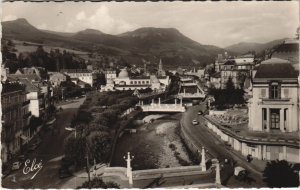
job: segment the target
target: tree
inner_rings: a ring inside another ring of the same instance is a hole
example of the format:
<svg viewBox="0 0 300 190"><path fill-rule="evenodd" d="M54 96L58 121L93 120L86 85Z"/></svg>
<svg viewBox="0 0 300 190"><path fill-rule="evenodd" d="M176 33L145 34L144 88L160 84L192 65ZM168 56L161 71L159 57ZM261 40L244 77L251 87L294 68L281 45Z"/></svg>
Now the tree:
<svg viewBox="0 0 300 190"><path fill-rule="evenodd" d="M105 183L102 179L97 177L98 178L93 178L90 182L90 187L89 185L89 181L86 181L80 186L76 188L80 188L78 189L82 188L96 188L107 189L111 188L118 189L121 187L119 185L113 182L109 182Z"/></svg>
<svg viewBox="0 0 300 190"><path fill-rule="evenodd" d="M105 162L107 161L109 157L109 153L111 149L111 139L108 133L109 132L99 131L93 131L88 137L89 152L92 158L96 160L96 162Z"/></svg>
<svg viewBox="0 0 300 190"><path fill-rule="evenodd" d="M86 162L85 158L86 152L86 138L83 136L77 136L76 138L73 136L72 136L68 138L65 143L65 157L69 160L75 163L75 166L84 166Z"/></svg>
<svg viewBox="0 0 300 190"><path fill-rule="evenodd" d="M245 88L244 87L244 83L247 77L247 73L242 71L241 71L237 73L237 79L239 83L241 89Z"/></svg>
<svg viewBox="0 0 300 190"><path fill-rule="evenodd" d="M294 165L293 165L289 163L285 160L278 160L274 161L268 162L263 172L263 181L267 183L269 187L273 188L276 187L295 187L299 186L299 178L298 173Z"/></svg>
<svg viewBox="0 0 300 190"><path fill-rule="evenodd" d="M235 89L234 84L231 77L229 77L226 83L226 90L230 92L231 92Z"/></svg>
<svg viewBox="0 0 300 190"><path fill-rule="evenodd" d="M56 107L52 104L47 107L47 112L48 116L53 116L51 115L55 114L56 110Z"/></svg>

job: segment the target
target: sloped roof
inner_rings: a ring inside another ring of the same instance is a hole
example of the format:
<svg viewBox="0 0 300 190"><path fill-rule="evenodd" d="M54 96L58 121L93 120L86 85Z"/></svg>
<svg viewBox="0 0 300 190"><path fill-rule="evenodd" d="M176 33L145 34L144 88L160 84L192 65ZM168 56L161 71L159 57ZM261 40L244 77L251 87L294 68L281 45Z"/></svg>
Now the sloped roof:
<svg viewBox="0 0 300 190"><path fill-rule="evenodd" d="M31 83L28 79L24 78L20 78L22 79L18 79L20 83L25 85L25 88L26 92L37 92L41 89Z"/></svg>
<svg viewBox="0 0 300 190"><path fill-rule="evenodd" d="M287 60L278 58L272 58L261 62L261 64L269 64L272 63L270 64L283 63L291 63Z"/></svg>
<svg viewBox="0 0 300 190"><path fill-rule="evenodd" d="M229 60L225 62L224 65L235 65L236 64L235 60Z"/></svg>
<svg viewBox="0 0 300 190"><path fill-rule="evenodd" d="M216 78L221 78L221 73L219 72L212 74L211 77Z"/></svg>
<svg viewBox="0 0 300 190"><path fill-rule="evenodd" d="M271 78L275 79L282 78L298 78L299 72L298 73L292 65L293 64L287 63L270 63L266 64L262 64L259 66L255 75L255 78Z"/></svg>
<svg viewBox="0 0 300 190"><path fill-rule="evenodd" d="M27 79L30 81L39 81L41 80L41 76L40 78L37 74L11 74L8 76L14 79L26 78Z"/></svg>

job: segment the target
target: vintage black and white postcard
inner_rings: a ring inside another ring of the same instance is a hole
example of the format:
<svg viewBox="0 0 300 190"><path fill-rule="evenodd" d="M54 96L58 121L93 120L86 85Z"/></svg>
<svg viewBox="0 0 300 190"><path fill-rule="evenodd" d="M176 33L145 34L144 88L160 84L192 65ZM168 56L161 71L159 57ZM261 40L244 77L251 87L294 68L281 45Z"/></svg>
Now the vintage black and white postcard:
<svg viewBox="0 0 300 190"><path fill-rule="evenodd" d="M300 153L300 90L299 59L299 1L251 1L153 2L81 2L77 1L45 2L2 1L1 25L2 29L1 48L2 55L1 70L1 138L2 188L13 189L50 189L107 188L226 188L299 187Z"/></svg>

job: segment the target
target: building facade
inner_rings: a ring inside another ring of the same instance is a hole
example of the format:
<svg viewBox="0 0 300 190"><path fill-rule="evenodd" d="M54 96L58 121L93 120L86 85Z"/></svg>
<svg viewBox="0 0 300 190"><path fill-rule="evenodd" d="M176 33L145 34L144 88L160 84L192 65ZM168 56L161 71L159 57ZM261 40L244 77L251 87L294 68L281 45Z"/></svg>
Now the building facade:
<svg viewBox="0 0 300 190"><path fill-rule="evenodd" d="M156 75L144 76L134 77L130 77L129 74L126 69L121 69L121 71L118 76L119 77L113 78L108 78L107 80L107 84L101 86L101 91L105 91L124 90L138 90L142 89L151 88L152 90L163 91L164 91L169 84L170 80L168 76L162 77L164 76L158 77L154 76Z"/></svg>
<svg viewBox="0 0 300 190"><path fill-rule="evenodd" d="M221 84L221 88L224 89L225 89L229 78L231 78L235 88L241 88L241 84L245 83L244 82L242 78L244 78L244 80L249 77L250 77L252 70L254 67L254 62L248 63L239 63L239 64L234 60L229 60L222 65L220 66Z"/></svg>
<svg viewBox="0 0 300 190"><path fill-rule="evenodd" d="M60 86L61 82L63 82L67 81L67 77L68 79L67 75L66 75L62 73L56 72L51 72L53 73L49 73L49 80L52 86L55 87Z"/></svg>
<svg viewBox="0 0 300 190"><path fill-rule="evenodd" d="M298 81L299 71L295 70L291 63L288 63L284 60L273 58L262 63L257 69L257 71L253 79L252 88L252 97L249 101L249 130L252 131L262 132L263 135L270 135L275 138L292 139L293 135L297 138L297 133L299 139L299 120L300 116L299 105L299 79ZM284 143L285 139L280 145L274 145L268 144L260 145L261 153L259 154L260 158L269 160L282 159L286 159L293 162L299 162L299 146L296 142L293 146ZM287 143L292 141L285 140Z"/></svg>
<svg viewBox="0 0 300 190"><path fill-rule="evenodd" d="M264 131L268 132L274 130L285 132L294 132L299 131L299 104L298 100L299 96L299 88L298 79L299 73L293 68L291 64L283 62L282 64L279 59L275 59L274 62L268 61L268 63L262 62L257 71L253 79L252 96L251 103L249 108L250 128L255 131Z"/></svg>
<svg viewBox="0 0 300 190"><path fill-rule="evenodd" d="M92 88L95 83L96 77L94 73L90 71L81 69L75 70L77 69L70 69L68 70L62 70L63 73L67 75L72 79L78 79L88 84L89 84Z"/></svg>
<svg viewBox="0 0 300 190"><path fill-rule="evenodd" d="M29 110L29 102L26 98L25 86L18 83L3 83L3 88L1 96L2 112L2 123L1 142L2 146L1 151L1 158L3 163L7 162L12 156L12 155L17 153L21 148L22 144L26 143L28 139L27 138L27 132L26 128L29 124L29 120L31 113Z"/></svg>

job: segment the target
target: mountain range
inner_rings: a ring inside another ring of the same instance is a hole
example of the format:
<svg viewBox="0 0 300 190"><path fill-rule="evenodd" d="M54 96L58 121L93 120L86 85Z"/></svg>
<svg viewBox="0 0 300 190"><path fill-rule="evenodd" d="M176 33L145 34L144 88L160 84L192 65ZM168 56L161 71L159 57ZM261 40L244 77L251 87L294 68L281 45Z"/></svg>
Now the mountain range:
<svg viewBox="0 0 300 190"><path fill-rule="evenodd" d="M165 65L173 66L174 67L199 64L202 66L213 63L218 54L223 53L226 51L231 55L236 55L245 51L250 50L254 47L260 49L264 48L264 44L254 44L253 46L243 43L230 46L224 49L216 46L201 44L183 35L181 32L174 28L162 28L146 27L137 29L133 31L127 32L117 35L107 34L95 29L87 29L74 33L65 33L38 29L29 23L26 19L21 18L13 21L2 22L2 31L3 39L17 40L47 45L51 46L68 48L78 50L90 52L96 52L109 55L117 56L121 56L134 64L141 64L143 59L145 60L162 59Z"/></svg>
<svg viewBox="0 0 300 190"><path fill-rule="evenodd" d="M180 33L177 29L171 28L159 28L147 27L124 33L117 35L106 34L100 31L92 29L88 29L74 33L64 33L38 29L32 25L25 19L16 19L18 20L2 22L3 39L10 39L56 46L91 52L96 52L119 56L130 57L134 57L139 60L144 59L146 60L154 57L161 58L168 64L173 64L174 66L189 63L199 63L203 65L213 62L218 53L223 53L225 49L210 45L204 45L194 41Z"/></svg>
<svg viewBox="0 0 300 190"><path fill-rule="evenodd" d="M287 39L286 38L275 40L265 43L255 43L243 42L229 46L224 49L226 49L230 51L235 52L240 54L244 54L250 51L255 51L256 53L260 53L265 50L268 49L270 49L279 44L283 43L284 39L285 40Z"/></svg>

